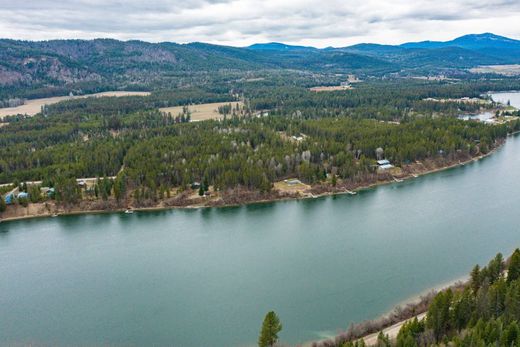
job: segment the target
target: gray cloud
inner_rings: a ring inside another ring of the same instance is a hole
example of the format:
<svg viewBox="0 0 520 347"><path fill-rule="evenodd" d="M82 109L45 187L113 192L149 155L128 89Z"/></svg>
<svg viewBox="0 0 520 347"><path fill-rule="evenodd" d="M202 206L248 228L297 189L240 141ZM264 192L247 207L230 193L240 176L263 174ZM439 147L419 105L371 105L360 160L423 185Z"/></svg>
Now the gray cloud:
<svg viewBox="0 0 520 347"><path fill-rule="evenodd" d="M458 0L442 3L431 0L324 0L320 2L305 0L127 0L50 0L26 1L0 0L0 35L4 37L35 40L62 38L86 38L107 37L126 40L137 39L156 42L163 41L188 42L197 41L244 46L255 42L280 41L296 44L308 44L322 47L332 45L338 46L361 42L395 43L412 40L442 40L468 33L492 32L520 39L520 0Z"/></svg>

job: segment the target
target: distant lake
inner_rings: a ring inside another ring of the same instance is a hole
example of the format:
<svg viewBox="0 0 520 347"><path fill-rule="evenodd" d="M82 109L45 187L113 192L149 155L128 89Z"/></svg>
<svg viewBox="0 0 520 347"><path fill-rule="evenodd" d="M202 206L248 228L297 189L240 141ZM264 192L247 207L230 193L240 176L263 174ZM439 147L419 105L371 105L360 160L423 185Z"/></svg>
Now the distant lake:
<svg viewBox="0 0 520 347"><path fill-rule="evenodd" d="M497 93L493 93L491 94L492 98L495 102L499 102L505 104L509 101L511 105L517 108L520 108L520 92L501 92Z"/></svg>
<svg viewBox="0 0 520 347"><path fill-rule="evenodd" d="M460 115L459 118L465 120L474 120L485 121L494 117L494 113L492 112L483 112L485 113L475 114L468 114Z"/></svg>
<svg viewBox="0 0 520 347"><path fill-rule="evenodd" d="M520 108L520 92L501 92L499 93L491 93L489 94L495 102L499 102L505 105L509 102L512 107ZM460 119L469 120L469 119L476 120L485 121L494 117L494 112L484 112L479 114L464 114L459 116Z"/></svg>
<svg viewBox="0 0 520 347"><path fill-rule="evenodd" d="M520 137L512 136L496 154L472 164L407 181L364 191L355 196L346 195L306 200L258 204L240 207L125 214L119 213L61 217L0 223L0 345L41 345L64 346L74 345L147 346L255 346L262 319L267 311L275 310L283 321L282 342L294 344L330 335L354 322L377 317L400 303L433 287L465 276L476 263L484 264L499 251L507 255L520 245L519 203Z"/></svg>

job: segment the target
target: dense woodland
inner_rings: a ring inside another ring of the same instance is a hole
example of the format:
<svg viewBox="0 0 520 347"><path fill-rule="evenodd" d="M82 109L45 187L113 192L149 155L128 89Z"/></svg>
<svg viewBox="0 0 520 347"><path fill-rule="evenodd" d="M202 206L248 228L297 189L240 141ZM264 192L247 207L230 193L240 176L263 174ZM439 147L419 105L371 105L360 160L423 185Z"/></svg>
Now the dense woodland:
<svg viewBox="0 0 520 347"><path fill-rule="evenodd" d="M117 185L112 181L108 194L114 194L117 186L118 199L135 190L137 199L156 199L171 189L184 189L194 182L201 182L218 190L240 188L268 193L276 181L296 177L309 184L342 180L362 182L376 172L375 161L384 157L397 165L428 159L451 161L487 153L507 134L520 129L520 121L494 126L459 120L455 115L465 112L476 112L482 107L497 107L493 103L477 104L426 101L430 97L442 98L477 97L485 90L507 90L520 88L520 82L510 79L491 81L434 82L411 80L372 81L356 84L356 89L334 92L316 93L300 86L290 86L290 81L260 79L252 82L240 81L230 86L215 84L211 88L197 87L154 92L149 96L77 99L47 106L35 117L13 116L5 119L9 124L0 128L0 183L43 181L44 186L56 186L59 200L72 203L82 196L75 189L59 187L74 184L74 178L117 176ZM159 112L158 107L239 100L245 101L242 110L224 107L220 111L227 114L224 121L186 122L188 118ZM292 83L301 83L299 78Z"/></svg>

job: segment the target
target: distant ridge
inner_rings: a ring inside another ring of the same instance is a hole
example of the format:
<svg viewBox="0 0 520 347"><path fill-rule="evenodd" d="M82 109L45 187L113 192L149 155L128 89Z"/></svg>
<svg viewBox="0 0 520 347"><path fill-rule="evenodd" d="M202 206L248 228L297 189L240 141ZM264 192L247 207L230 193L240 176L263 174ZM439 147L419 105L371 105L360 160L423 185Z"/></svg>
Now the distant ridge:
<svg viewBox="0 0 520 347"><path fill-rule="evenodd" d="M482 34L472 34L466 35L447 41L432 41L410 42L398 45L361 44L335 49L358 54L363 54L378 58L394 60L398 60L408 66L440 66L465 67L475 65L481 65L512 64L520 63L520 41L490 33L484 33Z"/></svg>
<svg viewBox="0 0 520 347"><path fill-rule="evenodd" d="M462 36L449 41L432 41L410 42L399 45L400 47L409 48L423 48L428 49L446 47L459 47L461 48L475 50L493 47L498 48L496 47L508 48L512 46L520 46L520 41L497 35L490 33L485 33L481 34L471 34Z"/></svg>
<svg viewBox="0 0 520 347"><path fill-rule="evenodd" d="M271 42L269 43L257 43L249 46L245 48L252 50L277 51L309 51L318 50L318 48L307 46L301 46L289 45L277 42Z"/></svg>
<svg viewBox="0 0 520 347"><path fill-rule="evenodd" d="M157 83L162 83L166 80L174 80L176 75L194 75L204 72L232 70L245 71L264 69L288 69L304 71L335 73L349 73L379 76L387 74L426 75L455 71L466 74L468 69L483 65L520 64L520 41L490 33L465 35L449 41L432 41L410 42L399 45L386 45L365 43L341 48L328 47L323 49L306 46L291 45L275 42L254 44L248 47L234 47L202 43L179 44L170 42L152 43L140 41L120 41L112 39L29 41L0 39L0 94L5 87L5 95L10 95L8 89L34 90L33 96L38 97L39 88L46 91L50 88L56 88L56 95L67 94L69 90L89 88L94 91L101 86L121 86Z"/></svg>
<svg viewBox="0 0 520 347"><path fill-rule="evenodd" d="M494 48L508 48L520 46L520 41L491 33L483 33L481 34L470 34L458 37L452 40L446 41L429 41L407 42L402 44L394 45L371 43L362 43L344 47L328 47L321 49L315 47L309 46L290 45L278 42L260 43L253 44L245 48L253 50L290 51L312 51L321 50L325 51L344 50L353 50L368 51L372 50L387 51L398 51L402 48L430 49L450 47L457 47L472 50L476 50Z"/></svg>

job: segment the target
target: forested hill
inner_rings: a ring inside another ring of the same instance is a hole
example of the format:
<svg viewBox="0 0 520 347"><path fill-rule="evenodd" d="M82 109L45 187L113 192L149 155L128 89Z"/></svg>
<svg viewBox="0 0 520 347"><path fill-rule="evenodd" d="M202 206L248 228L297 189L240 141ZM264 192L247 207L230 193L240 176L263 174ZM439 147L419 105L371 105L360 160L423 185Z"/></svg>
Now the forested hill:
<svg viewBox="0 0 520 347"><path fill-rule="evenodd" d="M250 49L213 45L201 43L180 44L172 43L150 43L138 41L120 41L107 39L86 40L61 40L37 42L6 40L0 40L0 86L19 84L31 85L41 83L57 85L67 83L113 81L122 81L132 84L146 84L152 80L173 74L182 75L223 70L233 70L244 71L262 69L278 69L283 68L307 70L365 70L370 71L395 69L391 63L367 56L344 52L335 53L316 51L303 54L273 50L258 52Z"/></svg>
<svg viewBox="0 0 520 347"><path fill-rule="evenodd" d="M136 89L149 89L158 84L199 74L227 71L252 71L262 69L286 69L333 73L350 73L374 75L411 71L421 73L450 69L465 69L480 65L520 63L520 41L488 34L467 36L448 42L426 42L396 46L365 44L342 48L332 48L320 49L274 43L258 44L243 48L213 45L201 43L179 44L166 42L162 43L150 43L139 41L120 41L109 39L83 40L59 40L35 42L0 39L0 92L44 89L74 85L78 89L95 91L95 87L106 86ZM4 96L14 97L21 96L14 92Z"/></svg>

